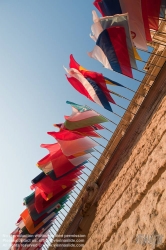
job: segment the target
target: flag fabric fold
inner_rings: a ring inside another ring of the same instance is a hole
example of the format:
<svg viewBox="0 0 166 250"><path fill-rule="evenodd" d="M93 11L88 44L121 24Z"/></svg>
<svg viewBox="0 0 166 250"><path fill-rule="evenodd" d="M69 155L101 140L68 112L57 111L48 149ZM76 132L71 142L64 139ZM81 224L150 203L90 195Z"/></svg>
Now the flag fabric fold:
<svg viewBox="0 0 166 250"><path fill-rule="evenodd" d="M93 35L96 40L96 45L93 51L89 53L89 56L100 61L101 63L105 62L104 67L111 69L125 75L132 77L132 73L131 68L137 69L134 53L133 44L131 37L128 19L128 14L121 14L123 15L107 16L109 17L99 18L98 21L93 24L91 28ZM127 64L124 61L122 56L121 58L121 53L124 54L124 48L125 50L125 58L127 58ZM125 72L127 65L128 72ZM125 29L121 32L117 32L119 31L123 29ZM107 66L109 62L110 67ZM120 44L120 49L118 45L118 44ZM128 62L130 60L130 65ZM121 42L123 39L123 43Z"/></svg>
<svg viewBox="0 0 166 250"><path fill-rule="evenodd" d="M89 138L84 137L78 134L74 133L70 131L64 130L65 131L55 132L48 132L48 134L53 136L58 142L61 146L62 151L64 154L64 155L68 156L84 151L92 148L98 145L97 143L93 141Z"/></svg>
<svg viewBox="0 0 166 250"><path fill-rule="evenodd" d="M131 0L98 0L94 2L95 7L99 10L103 17L106 16L115 16L113 15L128 13L129 17L129 22L133 41L136 47L147 51L146 37L145 32L144 23L142 13L142 7L141 0L135 0L133 9L133 1Z"/></svg>
<svg viewBox="0 0 166 250"><path fill-rule="evenodd" d="M105 94L100 86L96 84L96 82L92 79L88 77L85 78L77 69L72 68L67 71L67 72L69 76L70 77L66 76L70 84L79 92L83 95L87 97L87 98L103 107L108 110L112 112L112 109L107 98ZM113 99L111 97L110 101L112 101L112 103L115 103Z"/></svg>

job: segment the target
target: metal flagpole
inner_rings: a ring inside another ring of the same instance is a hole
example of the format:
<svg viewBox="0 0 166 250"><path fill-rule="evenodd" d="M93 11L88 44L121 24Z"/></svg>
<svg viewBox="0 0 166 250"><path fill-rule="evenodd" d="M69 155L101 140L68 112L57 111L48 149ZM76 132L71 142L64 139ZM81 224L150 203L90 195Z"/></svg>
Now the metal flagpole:
<svg viewBox="0 0 166 250"><path fill-rule="evenodd" d="M108 130L108 131L112 133L114 132L110 130L102 125L103 128ZM94 131L97 133L96 131L101 130L99 129L95 129ZM93 129L93 126L89 126L92 127ZM99 133L99 135L100 135L100 134Z"/></svg>
<svg viewBox="0 0 166 250"><path fill-rule="evenodd" d="M60 218L61 221L63 222L63 221L60 217L59 215L58 218Z"/></svg>
<svg viewBox="0 0 166 250"><path fill-rule="evenodd" d="M126 77L134 80L140 83L143 82L133 77L130 77L122 74L116 71L113 72L117 72L115 73L122 75ZM125 88L126 88L126 87L125 86Z"/></svg>
<svg viewBox="0 0 166 250"><path fill-rule="evenodd" d="M50 233L49 237L50 236L53 241L54 239L51 235Z"/></svg>
<svg viewBox="0 0 166 250"><path fill-rule="evenodd" d="M81 179L85 181L86 184L86 180L84 180L84 179L81 175Z"/></svg>
<svg viewBox="0 0 166 250"><path fill-rule="evenodd" d="M133 101L123 96L116 93L111 90L109 90L110 93L124 99L130 102ZM135 102L132 102L138 106L141 106Z"/></svg>
<svg viewBox="0 0 166 250"><path fill-rule="evenodd" d="M166 58L166 57L165 57L161 55L157 54L147 51L142 50L139 48L138 50L145 52L151 55L155 55L159 57ZM162 53L162 52L161 51L161 53Z"/></svg>
<svg viewBox="0 0 166 250"><path fill-rule="evenodd" d="M74 190L76 189L72 190L78 195L80 195ZM69 207L69 206L68 205L68 207Z"/></svg>
<svg viewBox="0 0 166 250"><path fill-rule="evenodd" d="M82 170L81 170L83 173L84 174L89 178L90 175L89 175ZM86 165L86 168L91 172L94 170L89 169ZM95 173L94 175L97 177L98 177ZM91 174L91 173L90 172L90 174Z"/></svg>
<svg viewBox="0 0 166 250"><path fill-rule="evenodd" d="M98 114L100 115L115 125L119 125L118 124L112 121L104 116L97 112L93 109L86 105L85 106L85 107L89 108L94 111Z"/></svg>
<svg viewBox="0 0 166 250"><path fill-rule="evenodd" d="M61 226L61 225L57 219L56 222L58 222L60 226Z"/></svg>
<svg viewBox="0 0 166 250"><path fill-rule="evenodd" d="M53 224L54 226L55 224L59 231L59 227L54 221ZM56 232L58 232L57 230ZM57 220L56 219L56 221L57 221Z"/></svg>
<svg viewBox="0 0 166 250"><path fill-rule="evenodd" d="M60 211L64 218L66 218L66 216L62 213L61 209Z"/></svg>
<svg viewBox="0 0 166 250"><path fill-rule="evenodd" d="M129 111L121 106L117 104L114 104L117 106L131 114L135 115L135 113Z"/></svg>
<svg viewBox="0 0 166 250"><path fill-rule="evenodd" d="M98 143L98 145L102 146L105 150L105 147L92 138L88 137L91 139L97 143Z"/></svg>
<svg viewBox="0 0 166 250"><path fill-rule="evenodd" d="M80 184L83 188L83 185L78 181L77 180L77 184ZM81 191L80 189L79 189L81 193L82 188Z"/></svg>
<svg viewBox="0 0 166 250"><path fill-rule="evenodd" d="M146 72L140 71L142 70L134 69L133 67L133 70L135 70L141 73L154 77L157 77L155 75L149 74ZM150 86L152 85L147 84L146 82L145 85ZM161 67L160 66L160 68L161 68Z"/></svg>
<svg viewBox="0 0 166 250"><path fill-rule="evenodd" d="M150 31L156 34L161 34L166 35L166 33L164 32L159 31L155 31L151 29L150 30Z"/></svg>
<svg viewBox="0 0 166 250"><path fill-rule="evenodd" d="M93 148L95 151L101 154L103 153L101 152L95 148Z"/></svg>
<svg viewBox="0 0 166 250"><path fill-rule="evenodd" d="M104 129L108 130L109 132L114 133L114 132L110 130L106 127L102 125Z"/></svg>
<svg viewBox="0 0 166 250"><path fill-rule="evenodd" d="M115 123L110 120L104 116L97 112L93 109L86 105L84 105L94 111L98 114L105 118L109 121L113 123L117 126L118 124ZM114 112L110 112L112 113L119 117L120 118L126 121L123 117ZM125 126L125 125L124 124L124 126ZM95 140L94 139L94 141L95 141Z"/></svg>
<svg viewBox="0 0 166 250"><path fill-rule="evenodd" d="M51 242L48 237L47 239L51 245Z"/></svg>
<svg viewBox="0 0 166 250"><path fill-rule="evenodd" d="M150 63L150 65L152 65L161 69L161 66L160 66ZM148 61L138 60L139 62L148 63ZM141 70L140 72L142 72ZM143 73L144 73L144 72L143 71ZM153 76L153 75L152 74L152 76Z"/></svg>
<svg viewBox="0 0 166 250"><path fill-rule="evenodd" d="M96 134L100 136L100 138L102 138L106 140L106 141L110 141L108 140L104 137L96 132ZM112 133L113 133L113 132L112 131ZM98 138L99 138L99 137L98 136Z"/></svg>
<svg viewBox="0 0 166 250"><path fill-rule="evenodd" d="M50 232L52 233L53 236L54 234L51 230L50 228ZM54 239L54 238L53 237L53 239Z"/></svg>
<svg viewBox="0 0 166 250"><path fill-rule="evenodd" d="M45 241L46 245L49 247L48 243Z"/></svg>
<svg viewBox="0 0 166 250"><path fill-rule="evenodd" d="M59 231L56 231L56 230L53 225L52 226L56 233Z"/></svg>
<svg viewBox="0 0 166 250"><path fill-rule="evenodd" d="M150 41L152 42L148 42L151 44L154 43L164 46L166 46L166 44L164 44L154 41Z"/></svg>
<svg viewBox="0 0 166 250"><path fill-rule="evenodd" d="M76 186L78 185L74 186L80 190L78 191L82 191Z"/></svg>
<svg viewBox="0 0 166 250"><path fill-rule="evenodd" d="M82 184L78 181L81 186L83 187L85 185ZM81 176L81 175L78 177L82 179ZM86 182L85 179L84 181Z"/></svg>
<svg viewBox="0 0 166 250"><path fill-rule="evenodd" d="M81 170L83 174L85 174L89 179L89 175L87 175L83 170Z"/></svg>
<svg viewBox="0 0 166 250"><path fill-rule="evenodd" d="M94 166L96 166L96 164L95 164L89 160L88 161ZM91 172L93 171L92 169Z"/></svg>

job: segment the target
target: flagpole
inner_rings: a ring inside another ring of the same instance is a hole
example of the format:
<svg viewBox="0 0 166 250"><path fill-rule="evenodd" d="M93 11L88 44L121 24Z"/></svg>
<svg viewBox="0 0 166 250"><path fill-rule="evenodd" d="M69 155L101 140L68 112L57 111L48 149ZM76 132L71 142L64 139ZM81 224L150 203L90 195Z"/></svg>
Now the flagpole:
<svg viewBox="0 0 166 250"><path fill-rule="evenodd" d="M136 115L135 113L129 111L116 103L115 105L119 107L127 112L131 114Z"/></svg>
<svg viewBox="0 0 166 250"><path fill-rule="evenodd" d="M75 190L75 187L73 191L75 191L76 194L79 195Z"/></svg>
<svg viewBox="0 0 166 250"><path fill-rule="evenodd" d="M160 45L165 46L166 44L163 44L155 41L151 41L151 42L148 43L150 44L155 43Z"/></svg>
<svg viewBox="0 0 166 250"><path fill-rule="evenodd" d="M138 60L136 61L142 62L147 64L148 62L149 61ZM161 67L157 65L150 63L150 65L152 65L161 69ZM142 72L141 70L140 72Z"/></svg>
<svg viewBox="0 0 166 250"><path fill-rule="evenodd" d="M100 153L100 155L103 153L101 152L95 148L93 148L96 152Z"/></svg>
<svg viewBox="0 0 166 250"><path fill-rule="evenodd" d="M84 180L84 179L81 175L81 179L85 181L86 184L86 180Z"/></svg>
<svg viewBox="0 0 166 250"><path fill-rule="evenodd" d="M51 245L51 242L48 237L47 239Z"/></svg>
<svg viewBox="0 0 166 250"><path fill-rule="evenodd" d="M134 80L140 83L143 82L133 77L129 77L129 76L123 74L116 71L113 72L117 72L115 73L122 75L126 77ZM126 87L125 86L125 88L126 88Z"/></svg>
<svg viewBox="0 0 166 250"><path fill-rule="evenodd" d="M54 227L53 224L52 226L54 229L56 233L57 233L57 232Z"/></svg>
<svg viewBox="0 0 166 250"><path fill-rule="evenodd" d="M96 166L96 164L95 164L89 160L88 159L89 163L90 163L94 166ZM93 171L92 169L91 172Z"/></svg>
<svg viewBox="0 0 166 250"><path fill-rule="evenodd" d="M142 70L134 69L133 67L133 70L135 70L141 73L154 77L157 77L155 75L149 74L146 72L140 71ZM152 86L146 83L145 84L145 85L150 86ZM161 70L161 67L160 68Z"/></svg>
<svg viewBox="0 0 166 250"><path fill-rule="evenodd" d="M48 244L48 248L49 247L48 243L47 243L48 237L45 242L46 244L47 246Z"/></svg>
<svg viewBox="0 0 166 250"><path fill-rule="evenodd" d="M77 182L83 187L83 186L78 180ZM80 191L81 191L81 190L80 189Z"/></svg>
<svg viewBox="0 0 166 250"><path fill-rule="evenodd" d="M89 108L94 111L98 114L100 115L112 123L117 126L118 124L107 118L99 113L93 109L86 105L84 106L88 108Z"/></svg>
<svg viewBox="0 0 166 250"><path fill-rule="evenodd" d="M54 234L51 230L50 228L50 230L52 234L53 236ZM53 239L55 238L50 237Z"/></svg>
<svg viewBox="0 0 166 250"><path fill-rule="evenodd" d="M86 166L87 169L91 172L93 171ZM88 176L83 170L82 172L86 175L87 175L88 179L90 175ZM98 176L94 174L97 178ZM90 172L90 174L91 174L91 173Z"/></svg>
<svg viewBox="0 0 166 250"><path fill-rule="evenodd" d="M159 31L155 31L151 29L149 30L153 33L155 33L155 35L160 34L166 35L166 33L164 32Z"/></svg>
<svg viewBox="0 0 166 250"><path fill-rule="evenodd" d="M95 159L100 160L98 158L91 153L90 153Z"/></svg>
<svg viewBox="0 0 166 250"><path fill-rule="evenodd" d="M68 215L68 211L66 211L65 206L63 209L65 210ZM72 197L75 199L73 196Z"/></svg>
<svg viewBox="0 0 166 250"><path fill-rule="evenodd" d="M110 141L108 140L104 137L96 132L96 134L100 136L100 138L102 138L106 140L106 141ZM112 133L113 133L113 132L112 131Z"/></svg>
<svg viewBox="0 0 166 250"><path fill-rule="evenodd" d="M77 187L80 192L81 190L76 186L78 185L74 186ZM78 183L78 180L77 181Z"/></svg>
<svg viewBox="0 0 166 250"><path fill-rule="evenodd" d="M156 54L148 51L143 51L145 50L137 49L139 50L147 53L151 55L155 55L159 57L166 58L166 57L165 57L161 55Z"/></svg>
<svg viewBox="0 0 166 250"><path fill-rule="evenodd" d="M64 216L65 219L66 217L62 212L60 209L61 214Z"/></svg>
<svg viewBox="0 0 166 250"><path fill-rule="evenodd" d="M58 218L56 218L56 222L57 220L61 227L62 224L59 222L58 217L59 218L57 215ZM63 221L62 220L62 222L63 222Z"/></svg>
<svg viewBox="0 0 166 250"><path fill-rule="evenodd" d="M81 170L83 173L84 174L89 178L89 176L82 170Z"/></svg>
<svg viewBox="0 0 166 250"><path fill-rule="evenodd" d="M59 215L58 217L58 219L59 217L62 222L63 224L63 221L60 217Z"/></svg>
<svg viewBox="0 0 166 250"><path fill-rule="evenodd" d="M56 231L55 229L52 224L51 228L53 228L56 233ZM50 228L50 230L51 230L51 229Z"/></svg>
<svg viewBox="0 0 166 250"><path fill-rule="evenodd" d="M109 91L110 93L114 95L118 96L130 102L133 100L130 100L127 98L123 96L119 95L114 92L110 90ZM137 104L136 102L132 102L135 104L140 107L142 105ZM144 97L144 96L143 95L143 97Z"/></svg>
<svg viewBox="0 0 166 250"><path fill-rule="evenodd" d="M105 150L105 147L92 138L88 137L91 139L97 143L98 143L98 145L102 146Z"/></svg>
<svg viewBox="0 0 166 250"><path fill-rule="evenodd" d="M49 247L49 245L47 241L48 241L48 236L47 239L46 239L45 244ZM49 236L49 235L48 235ZM50 242L49 243L50 243Z"/></svg>
<svg viewBox="0 0 166 250"><path fill-rule="evenodd" d="M104 126L102 125L104 129L108 130L109 132L113 133L115 133Z"/></svg>
<svg viewBox="0 0 166 250"><path fill-rule="evenodd" d="M80 174L79 178L82 179L86 184L86 182L82 177ZM79 181L80 185L84 186L80 183ZM82 173L81 172L81 174L82 174Z"/></svg>
<svg viewBox="0 0 166 250"><path fill-rule="evenodd" d="M59 228L61 228L55 222L53 223L57 227L59 231ZM57 231L57 232L59 232ZM57 221L57 220L56 220Z"/></svg>

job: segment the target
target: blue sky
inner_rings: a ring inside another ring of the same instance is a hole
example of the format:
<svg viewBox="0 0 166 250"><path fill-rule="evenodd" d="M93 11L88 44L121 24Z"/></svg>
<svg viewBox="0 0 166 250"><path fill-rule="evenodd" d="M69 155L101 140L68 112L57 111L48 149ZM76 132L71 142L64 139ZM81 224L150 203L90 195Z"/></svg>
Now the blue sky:
<svg viewBox="0 0 166 250"><path fill-rule="evenodd" d="M30 194L30 181L41 172L36 166L37 161L47 154L46 150L40 148L40 143L52 143L55 141L45 132L54 130L52 124L64 122L64 115L71 115L71 107L65 103L68 100L81 104L87 104L110 119L118 123L119 119L116 116L92 103L74 90L66 80L63 65L68 67L69 55L72 53L80 64L89 69L103 73L107 77L117 81L135 90L137 89L138 83L128 78L111 71L104 69L100 63L88 57L87 52L93 50L94 42L89 38L90 28L92 21L92 17L91 13L93 9L92 1L62 1L58 0L12 1L0 0L0 112L1 116L0 129L1 183L0 181L1 201L0 212L1 212L0 235L4 234L9 235L15 228L15 223L19 217L24 208L23 204L23 198ZM116 87L111 89L120 93L131 99L134 93ZM118 104L127 107L128 102L115 97ZM114 112L122 115L124 111L113 105ZM113 131L116 127L109 123L105 125ZM111 134L104 130L103 135L109 138ZM140 78L140 73L135 73L135 78ZM9 248L2 247L4 250Z"/></svg>

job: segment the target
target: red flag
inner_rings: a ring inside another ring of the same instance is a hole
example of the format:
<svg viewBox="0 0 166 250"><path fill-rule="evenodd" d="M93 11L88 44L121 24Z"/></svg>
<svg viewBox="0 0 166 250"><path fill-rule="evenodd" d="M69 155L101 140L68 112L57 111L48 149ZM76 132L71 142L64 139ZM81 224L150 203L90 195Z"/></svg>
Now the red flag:
<svg viewBox="0 0 166 250"><path fill-rule="evenodd" d="M68 172L74 169L75 167L68 159L63 153L61 149L60 148L57 152L52 154L50 152L50 157L47 157L47 161L49 158L49 161L45 162L45 164L39 166L43 171L43 172L47 173L51 171L52 170L54 170L55 176L58 178L62 176ZM54 144L42 144L41 146L46 148L49 149ZM82 164L81 162L80 164Z"/></svg>
<svg viewBox="0 0 166 250"><path fill-rule="evenodd" d="M46 209L51 205L56 202L68 193L73 189L73 185L72 187L68 187L64 190L63 190L59 193L58 194L53 196L52 198L47 201L44 199L43 198L41 194L42 192L39 188L35 188L35 207L38 213L40 213L44 210Z"/></svg>
<svg viewBox="0 0 166 250"><path fill-rule="evenodd" d="M70 60L69 64L70 68L74 68L78 70L78 71L82 73L82 74L85 78L89 78L93 80L102 90L106 96L108 101L114 103L115 105L115 103L111 96L110 97L110 93L107 87L106 82L104 77L101 73L90 71L86 69L79 64L77 63L72 54L70 56Z"/></svg>

